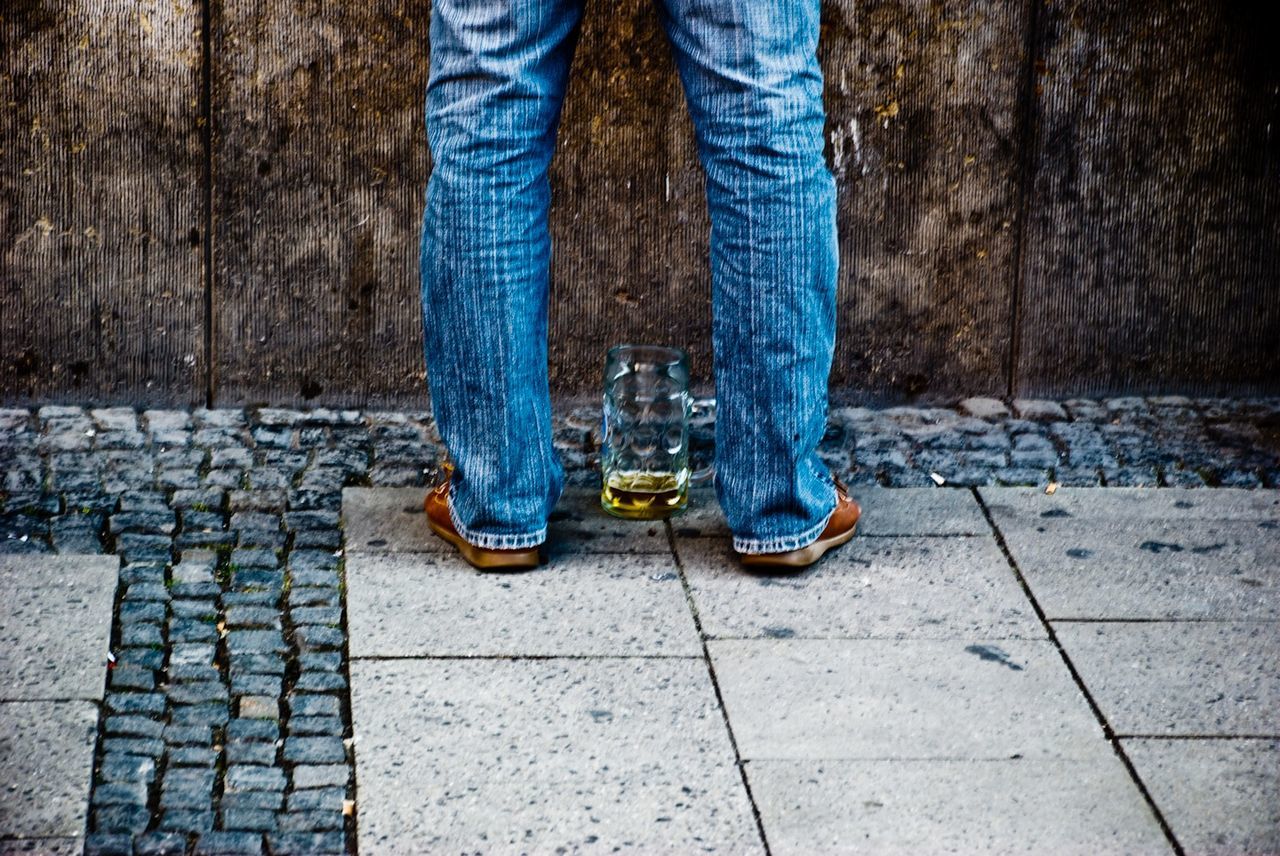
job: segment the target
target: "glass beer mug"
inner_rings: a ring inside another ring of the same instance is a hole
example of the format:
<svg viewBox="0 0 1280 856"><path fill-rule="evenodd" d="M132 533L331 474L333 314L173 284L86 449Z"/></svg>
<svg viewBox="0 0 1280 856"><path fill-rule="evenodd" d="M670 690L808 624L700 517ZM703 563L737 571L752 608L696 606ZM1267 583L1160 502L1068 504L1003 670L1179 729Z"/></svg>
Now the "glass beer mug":
<svg viewBox="0 0 1280 856"><path fill-rule="evenodd" d="M690 429L697 410L709 410L706 402L694 402L689 389L689 355L680 348L655 345L623 344L608 349L605 365L603 403L603 440L601 450L602 487L601 505L609 514L628 519L658 519L686 508L689 486L707 481L715 474L711 466L693 472L690 465Z"/></svg>

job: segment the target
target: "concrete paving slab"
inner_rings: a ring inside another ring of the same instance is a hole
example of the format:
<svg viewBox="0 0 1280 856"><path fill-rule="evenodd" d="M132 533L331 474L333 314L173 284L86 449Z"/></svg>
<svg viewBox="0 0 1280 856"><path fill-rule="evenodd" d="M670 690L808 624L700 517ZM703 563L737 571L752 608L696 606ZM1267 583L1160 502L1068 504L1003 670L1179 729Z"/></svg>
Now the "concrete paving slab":
<svg viewBox="0 0 1280 856"><path fill-rule="evenodd" d="M51 556L0 556L0 591L5 592L0 604L0 700L79 699L101 700L104 693L114 597L120 560L114 556L69 555Z"/></svg>
<svg viewBox="0 0 1280 856"><path fill-rule="evenodd" d="M772 854L933 853L1016 853L1039 854L1163 853L1173 852L1150 809L1117 757L1111 754L1089 762L1052 759L988 761L750 761L745 765Z"/></svg>
<svg viewBox="0 0 1280 856"><path fill-rule="evenodd" d="M347 551L454 553L454 548L430 530L422 506L427 490L420 488L346 488L343 492L343 525ZM633 521L612 517L600 508L598 489L571 487L566 489L551 516L544 555L550 558L577 552L610 553L667 553L670 548L663 521Z"/></svg>
<svg viewBox="0 0 1280 856"><path fill-rule="evenodd" d="M97 730L97 707L91 701L0 701L0 783L0 838L81 838L85 831L92 770L92 759Z"/></svg>
<svg viewBox="0 0 1280 856"><path fill-rule="evenodd" d="M605 853L619 848L632 852L763 852L757 830L705 663L697 659L354 660L351 669L357 781L360 793L358 847L365 854L455 851Z"/></svg>
<svg viewBox="0 0 1280 856"><path fill-rule="evenodd" d="M1169 619L1280 619L1280 527L1269 526L1267 521L1196 521L1176 522L1154 519L1092 520L1068 518L1046 520L1043 525L1001 527L1011 553L1048 618Z"/></svg>
<svg viewBox="0 0 1280 856"><path fill-rule="evenodd" d="M351 656L638 655L702 656L702 645L673 559L667 556L582 554L559 557L535 570L521 573L485 573L468 566L460 557L423 554L352 553L347 560L347 606Z"/></svg>
<svg viewBox="0 0 1280 856"><path fill-rule="evenodd" d="M1237 488L1206 489L1095 487L1060 487L1051 495L1038 488L984 487L978 491L998 525L1050 525L1056 521L1081 518L1093 521L1140 520L1160 520L1174 522L1225 520L1264 522L1280 522L1280 492Z"/></svg>
<svg viewBox="0 0 1280 856"><path fill-rule="evenodd" d="M1006 759L1012 757L1094 759L1111 751L1094 716L1052 643L1030 640L717 640L708 644L729 720L743 759Z"/></svg>
<svg viewBox="0 0 1280 856"><path fill-rule="evenodd" d="M1180 844L1189 856L1280 853L1280 740L1179 740L1133 739L1122 741L1129 758Z"/></svg>
<svg viewBox="0 0 1280 856"><path fill-rule="evenodd" d="M1046 638L1047 634L994 538L989 537L873 538L857 537L798 574L768 575L748 571L738 561L727 538L678 539L677 551L689 581L705 634L720 638Z"/></svg>
<svg viewBox="0 0 1280 856"><path fill-rule="evenodd" d="M850 489L863 511L858 530L860 535L878 536L918 535L925 536L962 535L983 535L991 533L990 527L971 491L964 489L918 488L887 488L879 486L857 486ZM730 533L713 487L691 489L688 509L670 519L677 537L728 537Z"/></svg>
<svg viewBox="0 0 1280 856"><path fill-rule="evenodd" d="M1067 623L1054 623L1059 640L1112 728L1121 735L1280 735L1280 624L1266 622L1234 623L1217 622Z"/></svg>

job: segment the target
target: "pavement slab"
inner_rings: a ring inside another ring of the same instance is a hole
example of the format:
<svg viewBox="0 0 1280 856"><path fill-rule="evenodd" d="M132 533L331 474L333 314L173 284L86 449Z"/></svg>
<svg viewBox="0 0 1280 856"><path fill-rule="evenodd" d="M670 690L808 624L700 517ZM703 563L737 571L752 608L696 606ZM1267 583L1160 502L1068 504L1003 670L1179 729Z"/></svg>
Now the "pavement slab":
<svg viewBox="0 0 1280 856"><path fill-rule="evenodd" d="M1195 523L1209 520L1280 521L1280 492L1242 488L1188 489L1169 488L1157 490L1138 487L1058 487L1052 495L1042 489L1022 487L982 487L977 490L999 526L1050 526L1071 519L1097 521L1138 520Z"/></svg>
<svg viewBox="0 0 1280 856"><path fill-rule="evenodd" d="M359 851L364 854L461 851L605 853L620 848L634 852L764 852L705 662L697 659L611 659L354 661L351 668L358 784L360 794Z"/></svg>
<svg viewBox="0 0 1280 856"><path fill-rule="evenodd" d="M347 558L349 641L351 656L649 655L702 656L702 647L674 560L669 555L645 554L606 555L583 553L561 556L535 570L519 573L479 572L455 555L354 553Z"/></svg>
<svg viewBox="0 0 1280 856"><path fill-rule="evenodd" d="M1042 528L1012 527L1003 533L1011 553L1048 618L1155 619L1280 619L1280 529L1252 521L1204 521L1191 524L1152 520L1092 521L1074 520Z"/></svg>
<svg viewBox="0 0 1280 856"><path fill-rule="evenodd" d="M415 488L347 488L343 490L343 526L347 551L454 553L455 549L429 529L422 506L427 489ZM580 552L609 553L666 553L671 549L663 521L634 521L612 517L600 507L598 489L567 486L550 518L544 556L548 558Z"/></svg>
<svg viewBox="0 0 1280 856"><path fill-rule="evenodd" d="M77 699L102 700L107 672L107 656L119 562L115 556L66 555L58 556L0 555L0 589L4 594L0 612L0 700Z"/></svg>
<svg viewBox="0 0 1280 856"><path fill-rule="evenodd" d="M997 853L1053 854L1164 853L1173 852L1151 810L1118 758L1111 754L1091 761L1053 759L980 761L948 760L883 761L827 760L756 760L745 765L772 854Z"/></svg>
<svg viewBox="0 0 1280 856"><path fill-rule="evenodd" d="M776 575L746 572L735 558L730 541L719 538L677 538L676 545L705 633L712 638L1046 638L1046 632L993 537L857 537L802 572Z"/></svg>
<svg viewBox="0 0 1280 856"><path fill-rule="evenodd" d="M730 723L743 759L1007 759L1013 757L1094 759L1111 751L1098 723L1052 644L1034 640L786 640L717 640L707 643Z"/></svg>
<svg viewBox="0 0 1280 856"><path fill-rule="evenodd" d="M97 736L98 706L88 701L0 701L0 783L0 839L16 838L31 839L83 838L91 781L94 744ZM18 844L0 844L0 852L6 847L16 849Z"/></svg>
<svg viewBox="0 0 1280 856"><path fill-rule="evenodd" d="M980 491L1017 565L1048 618L1151 619L1280 619L1280 502L1272 492L1224 489L1217 490L1061 489L1051 496L1037 490L984 488Z"/></svg>
<svg viewBox="0 0 1280 856"><path fill-rule="evenodd" d="M1280 853L1280 740L1187 740L1133 739L1122 741L1128 757L1184 850L1190 856L1231 856Z"/></svg>
<svg viewBox="0 0 1280 856"><path fill-rule="evenodd" d="M1280 737L1280 669L1277 665L1277 653L1280 649L1280 624L1268 622L1056 622L1056 635L1113 729L1118 735L1263 735Z"/></svg>
<svg viewBox="0 0 1280 856"><path fill-rule="evenodd" d="M876 485L856 485L851 487L851 494L860 504L862 512L858 530L859 535L870 536L926 535L931 536L962 535L987 535L991 530L980 507L970 490L931 488L887 488ZM690 491L689 504L685 510L670 519L677 537L728 537L730 532L713 488L697 488Z"/></svg>

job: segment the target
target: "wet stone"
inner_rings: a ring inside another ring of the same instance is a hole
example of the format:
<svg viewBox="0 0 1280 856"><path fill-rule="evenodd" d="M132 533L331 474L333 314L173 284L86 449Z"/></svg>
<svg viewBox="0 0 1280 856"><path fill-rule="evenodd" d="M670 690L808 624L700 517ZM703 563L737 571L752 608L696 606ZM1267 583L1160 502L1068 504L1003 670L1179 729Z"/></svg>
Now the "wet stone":
<svg viewBox="0 0 1280 856"><path fill-rule="evenodd" d="M283 806L284 796L282 792L266 791L247 791L241 792L224 793L221 802L222 810L262 810L277 811Z"/></svg>
<svg viewBox="0 0 1280 856"><path fill-rule="evenodd" d="M268 835L268 839L272 853L276 856L301 856L305 854L312 856L325 856L325 854L341 854L346 851L343 836L340 832L314 834L300 833Z"/></svg>
<svg viewBox="0 0 1280 856"><path fill-rule="evenodd" d="M94 809L92 814L96 830L101 833L140 833L146 830L150 823L152 813L144 806L109 806Z"/></svg>
<svg viewBox="0 0 1280 856"><path fill-rule="evenodd" d="M159 693L115 693L107 696L107 707L114 712L128 714L148 714L160 717L165 711L165 696Z"/></svg>
<svg viewBox="0 0 1280 856"><path fill-rule="evenodd" d="M282 591L282 586L274 586L269 588L260 588L248 591L231 591L223 594L222 600L227 609L238 606L264 606L276 608L280 600Z"/></svg>
<svg viewBox="0 0 1280 856"><path fill-rule="evenodd" d="M147 782L140 781L104 783L95 788L93 794L93 803L95 807L115 805L136 806L147 806L149 791Z"/></svg>
<svg viewBox="0 0 1280 856"><path fill-rule="evenodd" d="M206 621L195 619L176 619L170 623L169 637L172 642L187 643L216 642L218 638L218 632L216 626Z"/></svg>
<svg viewBox="0 0 1280 856"><path fill-rule="evenodd" d="M348 769L345 764L335 764L331 765L297 765L292 772L292 779L293 787L297 789L305 789L343 786L347 784L349 776Z"/></svg>
<svg viewBox="0 0 1280 856"><path fill-rule="evenodd" d="M121 735L134 737L153 738L160 737L164 730L164 724L156 720L140 716L108 716L105 723L105 730L108 735Z"/></svg>
<svg viewBox="0 0 1280 856"><path fill-rule="evenodd" d="M155 689L155 679L153 670L117 664L110 674L110 687L112 691L117 692L133 690L149 691Z"/></svg>
<svg viewBox="0 0 1280 856"><path fill-rule="evenodd" d="M291 716L339 716L340 712L338 699L333 696L304 694L306 695L292 695L288 701Z"/></svg>
<svg viewBox="0 0 1280 856"><path fill-rule="evenodd" d="M225 747L227 762L234 764L250 764L270 766L276 763L277 749L273 743L231 742Z"/></svg>
<svg viewBox="0 0 1280 856"><path fill-rule="evenodd" d="M236 718L227 724L227 736L229 740L243 740L274 741L280 738L280 731L277 724L268 720Z"/></svg>
<svg viewBox="0 0 1280 856"><path fill-rule="evenodd" d="M344 823L343 814L339 811L329 811L313 810L309 811L283 813L278 816L278 825L280 830L284 832L310 832L339 831L343 829Z"/></svg>
<svg viewBox="0 0 1280 856"><path fill-rule="evenodd" d="M203 746L181 746L168 749L166 755L169 767L188 767L213 768L218 758L218 754L211 747Z"/></svg>
<svg viewBox="0 0 1280 856"><path fill-rule="evenodd" d="M163 648L164 640L162 630L158 625L134 622L122 624L120 635L120 641L122 645L129 646Z"/></svg>
<svg viewBox="0 0 1280 856"><path fill-rule="evenodd" d="M240 698L239 705L239 714L241 718L275 720L279 719L279 706L276 698L271 696L245 696Z"/></svg>
<svg viewBox="0 0 1280 856"><path fill-rule="evenodd" d="M316 735L339 736L343 733L343 724L340 718L335 716L291 716L288 723L288 728L290 735Z"/></svg>
<svg viewBox="0 0 1280 856"><path fill-rule="evenodd" d="M223 825L227 830L264 832L274 831L276 827L276 812L268 810L240 809L232 809L222 811Z"/></svg>
<svg viewBox="0 0 1280 856"><path fill-rule="evenodd" d="M116 652L117 668L123 666L149 670L157 670L163 667L164 655L163 651L147 648L124 648Z"/></svg>
<svg viewBox="0 0 1280 856"><path fill-rule="evenodd" d="M263 791L282 792L285 787L285 778L283 770L273 767L236 764L231 764L226 773L225 787L227 792L252 791Z"/></svg>
<svg viewBox="0 0 1280 856"><path fill-rule="evenodd" d="M295 689L302 691L315 692L335 692L345 690L347 686L347 681L343 675L334 673L312 672L305 672L295 682Z"/></svg>
<svg viewBox="0 0 1280 856"><path fill-rule="evenodd" d="M275 696L279 694L282 686L282 680L281 676L240 673L233 672L231 678L231 690L234 695L241 696Z"/></svg>
<svg viewBox="0 0 1280 856"><path fill-rule="evenodd" d="M296 573L306 571L336 571L338 564L337 558L330 553L321 551L309 550L291 552L288 562L288 567L291 572Z"/></svg>
<svg viewBox="0 0 1280 856"><path fill-rule="evenodd" d="M248 605L229 607L226 613L227 626L233 628L267 628L279 631L281 625L279 609L271 607L249 606Z"/></svg>
<svg viewBox="0 0 1280 856"><path fill-rule="evenodd" d="M305 672L312 671L339 671L342 666L342 658L339 652L307 652L299 655L298 660L300 668Z"/></svg>
<svg viewBox="0 0 1280 856"><path fill-rule="evenodd" d="M295 639L300 650L309 650L307 651L341 649L344 643L344 634L340 628L325 627L310 625L303 625L295 629Z"/></svg>
<svg viewBox="0 0 1280 856"><path fill-rule="evenodd" d="M261 654L257 653L239 654L233 654L230 660L231 672L233 676L238 673L257 674L283 675L285 670L284 658L278 654Z"/></svg>
<svg viewBox="0 0 1280 856"><path fill-rule="evenodd" d="M175 617L201 621L212 625L216 622L218 615L218 608L215 600L211 598L200 598L196 599L176 599L170 602L170 610Z"/></svg>
<svg viewBox="0 0 1280 856"><path fill-rule="evenodd" d="M187 836L181 833L154 831L138 838L135 843L133 852L135 856L180 856L187 852L188 842Z"/></svg>
<svg viewBox="0 0 1280 856"><path fill-rule="evenodd" d="M277 598L283 589L283 576L278 570L252 569L250 570L237 570L233 572L231 586L237 591L263 591L270 592Z"/></svg>
<svg viewBox="0 0 1280 856"><path fill-rule="evenodd" d="M168 745L193 745L208 746L212 744L212 726L193 725L185 726L170 723L163 731L163 738Z"/></svg>
<svg viewBox="0 0 1280 856"><path fill-rule="evenodd" d="M278 567L279 559L275 550L271 549L236 549L231 553L230 562L240 568L258 568L273 569Z"/></svg>
<svg viewBox="0 0 1280 856"><path fill-rule="evenodd" d="M176 707L171 713L170 722L181 725L207 725L215 727L219 727L225 724L229 717L228 705L224 704L186 704Z"/></svg>
<svg viewBox="0 0 1280 856"><path fill-rule="evenodd" d="M297 764L315 764L338 763L345 761L345 748L340 737L290 737L284 743L284 760Z"/></svg>
<svg viewBox="0 0 1280 856"><path fill-rule="evenodd" d="M342 618L342 611L340 607L302 607L291 610L290 617L295 625L319 625L336 626L340 625Z"/></svg>
<svg viewBox="0 0 1280 856"><path fill-rule="evenodd" d="M233 654L253 654L284 653L288 650L280 633L275 631L242 630L234 629L228 633L227 640L228 650Z"/></svg>
<svg viewBox="0 0 1280 856"><path fill-rule="evenodd" d="M291 588L289 595L289 602L291 607L308 606L340 606L340 597L338 591L332 587L310 587L299 586Z"/></svg>
<svg viewBox="0 0 1280 856"><path fill-rule="evenodd" d="M213 829L213 810L176 810L165 810L160 825L161 830L170 830L194 833L206 833Z"/></svg>
<svg viewBox="0 0 1280 856"><path fill-rule="evenodd" d="M125 623L163 623L167 616L167 610L164 602L152 601L130 601L122 604L120 610L120 620Z"/></svg>

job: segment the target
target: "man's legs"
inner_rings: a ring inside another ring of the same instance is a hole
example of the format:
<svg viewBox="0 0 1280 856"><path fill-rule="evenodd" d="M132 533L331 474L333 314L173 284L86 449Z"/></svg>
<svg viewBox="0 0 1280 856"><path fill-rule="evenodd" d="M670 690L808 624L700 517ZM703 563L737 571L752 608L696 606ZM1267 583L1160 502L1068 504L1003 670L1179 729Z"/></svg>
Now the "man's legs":
<svg viewBox="0 0 1280 856"><path fill-rule="evenodd" d="M551 249L547 220L551 194L547 173L581 17L581 0L434 0L430 23L430 63L425 120L433 165L427 188L421 251L421 276L426 364L434 416L455 469L451 477L453 524L467 541L485 548L531 548L546 539L546 520L564 488L565 473L553 445L547 367L547 311Z"/></svg>
<svg viewBox="0 0 1280 856"><path fill-rule="evenodd" d="M740 554L795 550L816 540L836 505L832 476L816 451L826 427L827 387L833 354L838 261L834 179L823 157L823 79L816 55L819 27L819 0L659 0L660 14L670 40L698 138L700 158L706 174L711 230L714 371L717 401L716 491Z"/></svg>

